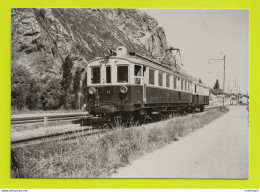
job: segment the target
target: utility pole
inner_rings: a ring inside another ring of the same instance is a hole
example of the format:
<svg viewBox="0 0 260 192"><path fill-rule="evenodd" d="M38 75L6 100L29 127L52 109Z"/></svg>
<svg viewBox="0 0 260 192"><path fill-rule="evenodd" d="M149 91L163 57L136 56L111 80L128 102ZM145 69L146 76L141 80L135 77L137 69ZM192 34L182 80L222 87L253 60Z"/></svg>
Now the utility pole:
<svg viewBox="0 0 260 192"><path fill-rule="evenodd" d="M234 86L235 90L234 89L235 93L236 95L236 78L235 81L235 88Z"/></svg>
<svg viewBox="0 0 260 192"><path fill-rule="evenodd" d="M224 73L223 77L224 75L223 80L223 104L222 108L224 109L225 97L225 60L226 56L225 54L223 59L224 61Z"/></svg>
<svg viewBox="0 0 260 192"><path fill-rule="evenodd" d="M247 92L247 105L248 103L248 99L249 101L248 94L248 89Z"/></svg>
<svg viewBox="0 0 260 192"><path fill-rule="evenodd" d="M223 80L223 102L222 109L224 109L224 104L225 106L224 102L225 104L225 65L226 55L224 55L223 59L208 59L208 63L210 64L210 60L223 60L224 61L224 65Z"/></svg>

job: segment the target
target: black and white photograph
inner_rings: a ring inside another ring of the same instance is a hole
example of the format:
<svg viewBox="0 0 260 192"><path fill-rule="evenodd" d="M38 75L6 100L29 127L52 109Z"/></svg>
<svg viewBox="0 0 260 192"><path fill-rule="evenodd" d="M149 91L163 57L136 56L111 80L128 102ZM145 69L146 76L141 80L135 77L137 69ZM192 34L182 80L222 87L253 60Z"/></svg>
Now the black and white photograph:
<svg viewBox="0 0 260 192"><path fill-rule="evenodd" d="M12 8L11 13L11 161L10 173L11 178L149 178L172 179L184 178L199 179L248 179L249 169L249 9L136 9L50 8Z"/></svg>

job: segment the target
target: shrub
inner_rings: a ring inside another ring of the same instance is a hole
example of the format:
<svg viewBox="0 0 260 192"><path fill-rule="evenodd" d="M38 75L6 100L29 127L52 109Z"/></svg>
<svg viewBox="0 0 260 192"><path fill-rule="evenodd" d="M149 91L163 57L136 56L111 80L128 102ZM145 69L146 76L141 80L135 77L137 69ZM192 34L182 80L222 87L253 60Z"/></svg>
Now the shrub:
<svg viewBox="0 0 260 192"><path fill-rule="evenodd" d="M11 70L11 97L13 101L12 103L14 108L20 110L22 110L25 106L27 99L28 95L30 92L30 77L31 75L23 66L19 65L12 65Z"/></svg>
<svg viewBox="0 0 260 192"><path fill-rule="evenodd" d="M130 149L130 147L129 142L128 142L124 140L120 141L120 142L117 147L117 151L119 156L122 163L127 164L129 163Z"/></svg>

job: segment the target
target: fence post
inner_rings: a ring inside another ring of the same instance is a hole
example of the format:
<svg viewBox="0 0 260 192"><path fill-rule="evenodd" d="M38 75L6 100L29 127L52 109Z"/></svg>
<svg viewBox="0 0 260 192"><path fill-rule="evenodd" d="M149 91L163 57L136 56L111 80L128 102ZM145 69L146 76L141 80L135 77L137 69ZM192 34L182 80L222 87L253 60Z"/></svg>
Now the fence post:
<svg viewBox="0 0 260 192"><path fill-rule="evenodd" d="M47 126L48 118L49 117L44 117L44 125Z"/></svg>

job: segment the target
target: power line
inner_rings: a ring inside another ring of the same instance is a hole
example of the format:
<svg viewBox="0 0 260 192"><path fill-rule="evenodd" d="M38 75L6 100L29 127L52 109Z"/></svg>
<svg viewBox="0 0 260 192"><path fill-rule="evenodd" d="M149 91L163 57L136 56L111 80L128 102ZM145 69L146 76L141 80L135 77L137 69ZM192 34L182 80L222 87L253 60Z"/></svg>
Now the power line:
<svg viewBox="0 0 260 192"><path fill-rule="evenodd" d="M210 31L208 26L201 12L200 11L199 9L198 12L206 29L207 30L212 41L215 45L217 48L218 46L219 52L221 49L220 48L214 39L211 32Z"/></svg>

